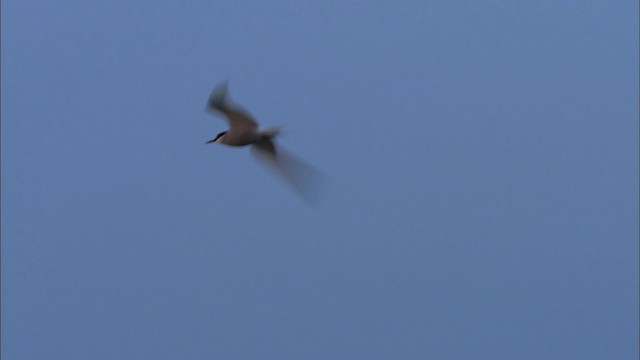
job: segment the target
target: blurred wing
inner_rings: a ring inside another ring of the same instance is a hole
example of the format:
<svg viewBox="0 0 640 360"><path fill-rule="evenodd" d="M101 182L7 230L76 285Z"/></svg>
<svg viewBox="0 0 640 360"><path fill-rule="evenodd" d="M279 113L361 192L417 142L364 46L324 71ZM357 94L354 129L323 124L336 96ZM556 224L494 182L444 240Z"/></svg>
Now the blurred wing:
<svg viewBox="0 0 640 360"><path fill-rule="evenodd" d="M317 203L322 175L319 171L301 160L279 148L277 150L272 140L263 140L251 146L252 153L268 168L290 185L294 191L310 204L315 205Z"/></svg>
<svg viewBox="0 0 640 360"><path fill-rule="evenodd" d="M264 138L254 143L252 148L259 152L261 155L266 156L272 160L270 161L276 161L276 148L274 142L268 138Z"/></svg>
<svg viewBox="0 0 640 360"><path fill-rule="evenodd" d="M222 113L226 118L229 124L229 129L236 129L240 128L247 129L256 129L258 125L253 116L241 107L232 103L228 98L228 83L224 82L216 87L209 96L206 109L210 112L216 111Z"/></svg>

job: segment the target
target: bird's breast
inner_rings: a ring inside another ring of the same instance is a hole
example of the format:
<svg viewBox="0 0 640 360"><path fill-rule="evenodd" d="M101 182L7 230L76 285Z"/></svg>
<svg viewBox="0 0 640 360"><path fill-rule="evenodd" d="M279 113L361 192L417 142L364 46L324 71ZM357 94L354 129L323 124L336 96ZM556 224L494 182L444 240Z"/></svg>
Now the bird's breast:
<svg viewBox="0 0 640 360"><path fill-rule="evenodd" d="M233 146L242 146L249 145L253 143L257 140L258 134L253 130L230 130L224 135L222 143L226 145Z"/></svg>

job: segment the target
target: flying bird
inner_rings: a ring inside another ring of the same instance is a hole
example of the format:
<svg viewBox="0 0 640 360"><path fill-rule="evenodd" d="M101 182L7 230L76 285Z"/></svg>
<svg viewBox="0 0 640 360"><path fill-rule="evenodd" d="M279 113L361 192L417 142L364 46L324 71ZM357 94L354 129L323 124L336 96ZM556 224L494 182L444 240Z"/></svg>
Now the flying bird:
<svg viewBox="0 0 640 360"><path fill-rule="evenodd" d="M221 132L214 138L206 142L206 144L215 143L236 147L251 146L251 152L269 168L291 185L296 192L309 202L315 201L315 191L314 184L318 182L320 175L319 171L276 146L275 139L280 132L280 128L260 128L254 117L245 109L231 101L228 94L228 82L223 82L212 90L205 109L209 112L221 114L227 121L229 129Z"/></svg>

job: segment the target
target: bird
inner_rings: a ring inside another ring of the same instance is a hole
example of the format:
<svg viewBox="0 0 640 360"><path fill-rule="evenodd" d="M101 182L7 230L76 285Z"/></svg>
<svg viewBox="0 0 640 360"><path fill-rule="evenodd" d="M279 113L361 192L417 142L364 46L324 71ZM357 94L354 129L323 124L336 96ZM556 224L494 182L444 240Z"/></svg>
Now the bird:
<svg viewBox="0 0 640 360"><path fill-rule="evenodd" d="M212 139L206 142L206 144L216 143L233 147L239 147L250 146L252 153L277 175L290 184L295 191L311 204L317 200L316 186L322 174L316 169L277 146L274 139L280 134L280 127L260 128L257 121L247 110L231 101L228 90L228 81L224 81L213 89L208 99L205 110L210 113L215 113L224 117L228 124L228 130L220 132Z"/></svg>

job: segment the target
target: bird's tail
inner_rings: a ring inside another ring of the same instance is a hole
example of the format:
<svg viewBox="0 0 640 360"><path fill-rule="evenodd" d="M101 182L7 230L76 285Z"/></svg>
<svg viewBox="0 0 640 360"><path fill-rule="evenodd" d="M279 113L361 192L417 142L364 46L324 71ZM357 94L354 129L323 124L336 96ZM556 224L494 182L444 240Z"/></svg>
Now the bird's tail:
<svg viewBox="0 0 640 360"><path fill-rule="evenodd" d="M270 139L274 138L279 135L281 131L281 127L272 127L274 128L270 128L262 129L260 131L260 135L263 137Z"/></svg>

